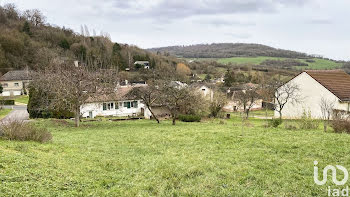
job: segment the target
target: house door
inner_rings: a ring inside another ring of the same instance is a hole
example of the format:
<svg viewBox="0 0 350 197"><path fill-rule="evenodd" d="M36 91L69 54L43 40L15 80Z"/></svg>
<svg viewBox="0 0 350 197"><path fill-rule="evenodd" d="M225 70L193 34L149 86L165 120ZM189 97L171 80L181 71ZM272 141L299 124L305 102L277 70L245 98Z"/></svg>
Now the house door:
<svg viewBox="0 0 350 197"><path fill-rule="evenodd" d="M95 118L93 116L93 112L91 110L89 113L89 118Z"/></svg>

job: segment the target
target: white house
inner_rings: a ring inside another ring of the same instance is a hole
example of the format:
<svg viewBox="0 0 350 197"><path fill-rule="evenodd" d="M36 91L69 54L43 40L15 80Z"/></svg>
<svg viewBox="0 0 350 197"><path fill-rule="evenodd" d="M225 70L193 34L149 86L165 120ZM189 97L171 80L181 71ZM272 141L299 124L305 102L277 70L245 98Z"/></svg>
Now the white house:
<svg viewBox="0 0 350 197"><path fill-rule="evenodd" d="M322 98L330 102L334 102L334 106L333 110L337 110L347 112L349 112L350 108L350 76L341 70L308 70L301 73L288 82L289 83L297 85L299 89L298 91L300 96L300 102L287 102L282 110L282 118L301 118L304 112L311 114L312 118L322 118L322 113L320 105ZM279 113L275 110L275 117L279 117Z"/></svg>
<svg viewBox="0 0 350 197"><path fill-rule="evenodd" d="M129 86L119 86L116 91L115 94L107 96L103 95L99 97L91 99L89 103L81 106L81 111L82 117L87 118L93 118L97 116L117 116L121 117L132 116L143 116L146 118L150 116L150 112L146 108L142 101L134 96L127 94L136 86L127 85Z"/></svg>
<svg viewBox="0 0 350 197"><path fill-rule="evenodd" d="M194 83L195 84L191 84L191 87L195 90L205 98L211 101L213 100L214 93L213 89L212 89L206 85L202 84Z"/></svg>
<svg viewBox="0 0 350 197"><path fill-rule="evenodd" d="M133 64L136 66L136 65L140 65L143 66L144 69L150 69L149 61L137 61Z"/></svg>

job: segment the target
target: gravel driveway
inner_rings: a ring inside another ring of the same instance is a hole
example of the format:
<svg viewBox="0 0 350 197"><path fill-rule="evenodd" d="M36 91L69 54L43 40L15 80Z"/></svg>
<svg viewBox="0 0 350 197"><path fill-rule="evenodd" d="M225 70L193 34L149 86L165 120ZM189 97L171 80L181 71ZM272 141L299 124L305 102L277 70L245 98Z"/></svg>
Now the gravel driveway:
<svg viewBox="0 0 350 197"><path fill-rule="evenodd" d="M29 120L29 115L27 111L27 107L26 105L24 106L12 106L12 108L13 110L4 118L0 121L0 123L5 123L13 120L22 121ZM10 106L9 109L11 109ZM7 108L9 107L4 107Z"/></svg>

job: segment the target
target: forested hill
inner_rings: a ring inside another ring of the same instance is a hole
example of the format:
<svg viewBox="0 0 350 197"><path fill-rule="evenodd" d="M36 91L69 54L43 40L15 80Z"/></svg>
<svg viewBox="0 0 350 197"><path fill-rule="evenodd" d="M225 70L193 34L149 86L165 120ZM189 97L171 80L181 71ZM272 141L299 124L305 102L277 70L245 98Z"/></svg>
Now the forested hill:
<svg viewBox="0 0 350 197"><path fill-rule="evenodd" d="M94 31L89 30L87 26L82 26L82 33L76 33L69 29L62 27L53 26L47 23L42 13L38 10L18 10L14 4L7 4L0 7L0 72L4 73L10 70L27 68L34 70L42 69L54 62L71 62L77 60L83 63L100 68L117 68L124 71L127 66L133 71L134 61L149 61L151 67L155 67L159 65L165 66L176 63L174 59L160 55L153 54L145 50L140 49L137 47L124 44L113 43L107 33L102 33L102 35L95 35Z"/></svg>
<svg viewBox="0 0 350 197"><path fill-rule="evenodd" d="M148 50L154 53L159 53L166 54L168 53L175 56L187 58L218 58L241 57L248 57L265 56L272 57L295 58L306 58L310 57L307 54L293 51L287 50L278 49L264 45L258 44L229 43L219 43L215 44L202 44L186 46L173 46L158 48L152 48Z"/></svg>

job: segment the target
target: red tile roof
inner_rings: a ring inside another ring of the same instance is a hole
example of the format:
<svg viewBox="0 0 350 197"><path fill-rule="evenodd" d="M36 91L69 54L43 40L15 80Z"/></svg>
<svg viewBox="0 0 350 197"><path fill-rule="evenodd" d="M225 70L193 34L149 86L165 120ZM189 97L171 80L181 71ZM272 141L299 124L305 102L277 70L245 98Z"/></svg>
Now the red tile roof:
<svg viewBox="0 0 350 197"><path fill-rule="evenodd" d="M350 101L350 75L349 75L342 70L306 70L305 72L322 85L326 88L341 100L344 101Z"/></svg>

